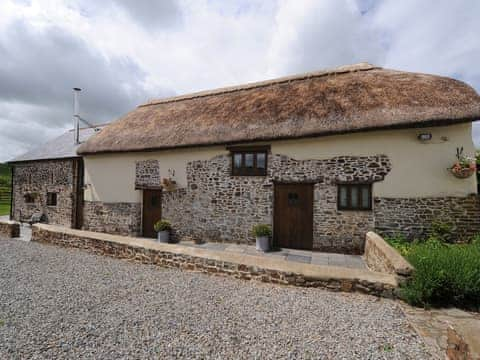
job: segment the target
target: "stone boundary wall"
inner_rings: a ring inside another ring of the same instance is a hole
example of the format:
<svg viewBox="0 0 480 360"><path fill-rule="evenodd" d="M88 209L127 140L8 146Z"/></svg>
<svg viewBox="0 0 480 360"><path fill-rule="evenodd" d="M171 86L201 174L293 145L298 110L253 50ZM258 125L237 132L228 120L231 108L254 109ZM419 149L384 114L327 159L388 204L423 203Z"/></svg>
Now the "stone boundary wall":
<svg viewBox="0 0 480 360"><path fill-rule="evenodd" d="M413 274L414 270L413 266L406 260L392 247L381 237L377 234L373 232L369 232L366 234L365 255L365 260L367 264L372 270L396 275L401 283L410 277Z"/></svg>
<svg viewBox="0 0 480 360"><path fill-rule="evenodd" d="M167 267L193 270L206 273L232 276L236 278L279 284L324 288L329 290L350 292L355 291L391 298L395 296L398 283L394 276L362 270L329 266L321 266L289 262L268 258L188 247L172 244L163 244L145 239L119 236L64 228L56 226L41 224L33 225L32 241L68 247L84 249L95 254L130 260L136 260L146 264L153 264Z"/></svg>
<svg viewBox="0 0 480 360"><path fill-rule="evenodd" d="M464 197L446 197L424 198L375 198L374 204L375 230L383 236L389 236L402 235L411 240L418 238L426 238L431 232L431 222L438 221L451 224L454 228L455 239L452 240L463 242L470 240L474 235L480 233L480 197L475 195Z"/></svg>
<svg viewBox="0 0 480 360"><path fill-rule="evenodd" d="M0 237L11 238L21 237L20 236L20 225L18 222L12 221L0 221Z"/></svg>
<svg viewBox="0 0 480 360"><path fill-rule="evenodd" d="M83 212L83 224L82 228L86 230L121 235L136 236L141 233L141 203L108 203L93 201L84 201Z"/></svg>

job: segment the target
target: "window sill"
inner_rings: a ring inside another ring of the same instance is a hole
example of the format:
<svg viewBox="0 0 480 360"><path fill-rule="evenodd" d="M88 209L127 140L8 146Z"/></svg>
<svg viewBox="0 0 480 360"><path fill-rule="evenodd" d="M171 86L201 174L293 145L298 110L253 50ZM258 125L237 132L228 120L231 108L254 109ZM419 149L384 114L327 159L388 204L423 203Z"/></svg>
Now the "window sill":
<svg viewBox="0 0 480 360"><path fill-rule="evenodd" d="M367 208L369 209L363 208L354 209L350 208L337 208L337 211L340 211L355 212L353 211L357 212L361 211L362 212L369 212L373 210L372 208Z"/></svg>

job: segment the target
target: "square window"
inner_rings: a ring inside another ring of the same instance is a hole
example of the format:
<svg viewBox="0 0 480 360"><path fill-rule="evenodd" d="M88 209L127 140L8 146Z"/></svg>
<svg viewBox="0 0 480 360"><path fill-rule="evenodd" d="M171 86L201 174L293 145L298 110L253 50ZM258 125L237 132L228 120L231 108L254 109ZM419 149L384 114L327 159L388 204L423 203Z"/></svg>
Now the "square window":
<svg viewBox="0 0 480 360"><path fill-rule="evenodd" d="M47 206L57 206L57 193L52 192L48 192L47 195Z"/></svg>
<svg viewBox="0 0 480 360"><path fill-rule="evenodd" d="M299 203L299 198L298 193L288 193L288 205L291 206L297 206Z"/></svg>
<svg viewBox="0 0 480 360"><path fill-rule="evenodd" d="M338 210L372 210L372 184L338 184L337 206Z"/></svg>
<svg viewBox="0 0 480 360"><path fill-rule="evenodd" d="M232 148L230 149L232 156L232 176L265 176L267 168L267 155L268 147L263 146L261 147L252 147Z"/></svg>
<svg viewBox="0 0 480 360"><path fill-rule="evenodd" d="M24 199L25 203L29 203L30 204L35 202L35 198L33 194L28 193L24 195Z"/></svg>

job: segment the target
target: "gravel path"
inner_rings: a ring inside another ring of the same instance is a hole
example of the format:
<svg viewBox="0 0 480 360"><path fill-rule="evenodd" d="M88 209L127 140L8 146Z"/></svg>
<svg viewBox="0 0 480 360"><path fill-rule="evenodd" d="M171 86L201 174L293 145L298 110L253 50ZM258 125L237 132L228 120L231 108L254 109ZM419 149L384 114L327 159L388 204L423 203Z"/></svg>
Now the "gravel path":
<svg viewBox="0 0 480 360"><path fill-rule="evenodd" d="M364 295L333 293L321 290L279 286L161 268L91 255L78 250L18 241L0 239L0 359L45 358L96 358L107 359L130 358L213 358L217 359L320 358L348 359L352 358L429 359L422 341L412 330L395 302Z"/></svg>

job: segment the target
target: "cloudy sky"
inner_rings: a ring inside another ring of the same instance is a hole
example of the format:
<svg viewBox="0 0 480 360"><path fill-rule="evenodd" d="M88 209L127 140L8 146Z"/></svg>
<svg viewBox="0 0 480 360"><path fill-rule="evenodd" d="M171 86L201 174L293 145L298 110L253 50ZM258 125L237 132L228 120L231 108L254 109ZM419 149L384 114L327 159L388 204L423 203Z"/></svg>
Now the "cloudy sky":
<svg viewBox="0 0 480 360"><path fill-rule="evenodd" d="M62 133L72 126L72 87L82 87L81 102L82 116L94 123L108 122L149 99L258 80L364 61L395 69L441 74L465 81L480 91L480 0L385 0L155 0L0 0L0 161L7 160ZM480 127L475 127L474 138L480 145Z"/></svg>

